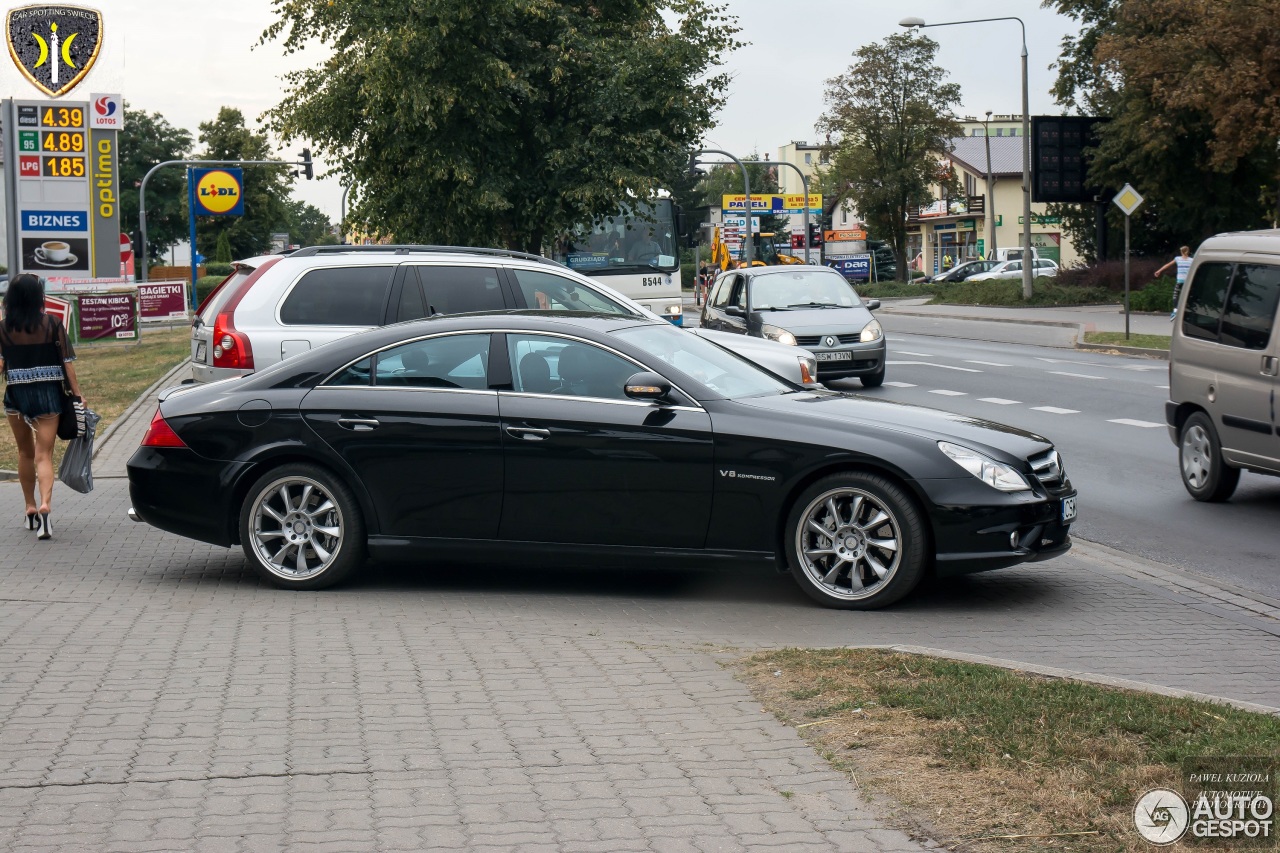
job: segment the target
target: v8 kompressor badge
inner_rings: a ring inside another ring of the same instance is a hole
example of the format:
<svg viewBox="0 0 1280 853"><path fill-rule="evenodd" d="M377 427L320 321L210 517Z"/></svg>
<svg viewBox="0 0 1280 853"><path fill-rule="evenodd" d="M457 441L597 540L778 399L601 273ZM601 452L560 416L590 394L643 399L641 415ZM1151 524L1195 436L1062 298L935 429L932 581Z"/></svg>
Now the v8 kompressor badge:
<svg viewBox="0 0 1280 853"><path fill-rule="evenodd" d="M70 91L83 79L95 62L102 44L103 28L101 15L97 10L62 4L40 4L11 9L6 16L6 33L9 52L15 63L27 79L48 96L58 97Z"/></svg>

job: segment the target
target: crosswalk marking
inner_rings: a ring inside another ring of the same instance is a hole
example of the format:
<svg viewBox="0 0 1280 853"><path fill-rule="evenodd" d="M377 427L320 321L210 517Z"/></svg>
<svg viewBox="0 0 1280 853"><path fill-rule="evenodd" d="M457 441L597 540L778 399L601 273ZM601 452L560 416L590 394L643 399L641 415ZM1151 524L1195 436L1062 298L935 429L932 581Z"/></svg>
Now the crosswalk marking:
<svg viewBox="0 0 1280 853"><path fill-rule="evenodd" d="M1079 410L1075 410L1050 406L1043 406L1039 407L1032 407L1033 410L1046 412L1053 414L1074 414L1079 413Z"/></svg>
<svg viewBox="0 0 1280 853"><path fill-rule="evenodd" d="M943 389L936 389L928 391L930 393L948 396L967 396L967 392L963 392Z"/></svg>
<svg viewBox="0 0 1280 853"><path fill-rule="evenodd" d="M1093 375L1059 371L1050 371L1050 373L1069 377L1090 379L1095 380L1102 380L1106 378L1104 377Z"/></svg>
<svg viewBox="0 0 1280 853"><path fill-rule="evenodd" d="M994 367L1011 367L1012 365L1008 364L977 360L965 359L964 362L971 364L976 364Z"/></svg>
<svg viewBox="0 0 1280 853"><path fill-rule="evenodd" d="M973 368L968 368L951 365L932 363L933 362L910 361L886 360L886 365L912 365L937 367L951 370L975 373L982 373L983 371Z"/></svg>
<svg viewBox="0 0 1280 853"><path fill-rule="evenodd" d="M911 383L896 381L887 381L882 384L886 386L905 388L917 387L917 385Z"/></svg>
<svg viewBox="0 0 1280 853"><path fill-rule="evenodd" d="M986 398L978 398L978 402L984 402L999 405L1013 405L1021 403L1019 401L1001 398L990 397Z"/></svg>
<svg viewBox="0 0 1280 853"><path fill-rule="evenodd" d="M1125 418L1119 419L1109 419L1107 422L1145 428L1155 428L1164 427L1165 424Z"/></svg>

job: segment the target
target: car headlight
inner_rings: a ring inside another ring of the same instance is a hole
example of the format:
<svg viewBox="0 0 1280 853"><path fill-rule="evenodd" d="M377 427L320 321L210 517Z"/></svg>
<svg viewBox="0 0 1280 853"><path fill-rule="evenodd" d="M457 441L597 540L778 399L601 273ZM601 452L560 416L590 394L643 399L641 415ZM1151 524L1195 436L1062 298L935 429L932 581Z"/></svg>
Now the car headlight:
<svg viewBox="0 0 1280 853"><path fill-rule="evenodd" d="M878 321L874 319L865 326L860 335L860 342L867 343L875 341L881 338L883 334L881 325Z"/></svg>
<svg viewBox="0 0 1280 853"><path fill-rule="evenodd" d="M667 313L673 316L677 316L682 314L682 305L672 305L667 308Z"/></svg>
<svg viewBox="0 0 1280 853"><path fill-rule="evenodd" d="M1015 469L969 448L940 440L938 447L946 455L971 474L996 489L1005 492L1015 492L1031 489L1024 477Z"/></svg>
<svg viewBox="0 0 1280 853"><path fill-rule="evenodd" d="M761 327L761 334L766 338L786 345L793 346L798 345L795 336L790 332L784 329L766 324Z"/></svg>

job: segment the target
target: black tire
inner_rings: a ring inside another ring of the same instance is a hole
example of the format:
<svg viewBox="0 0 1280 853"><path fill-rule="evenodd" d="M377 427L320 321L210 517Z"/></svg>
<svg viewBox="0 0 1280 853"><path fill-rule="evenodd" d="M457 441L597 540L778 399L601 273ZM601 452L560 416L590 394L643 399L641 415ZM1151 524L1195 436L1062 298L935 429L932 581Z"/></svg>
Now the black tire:
<svg viewBox="0 0 1280 853"><path fill-rule="evenodd" d="M880 387L885 380L886 369L883 363L878 373L861 376L860 380L864 388L873 388Z"/></svg>
<svg viewBox="0 0 1280 853"><path fill-rule="evenodd" d="M1220 442L1210 417L1202 412L1196 412L1189 417L1182 427L1179 437L1179 468L1183 484L1190 495L1198 501L1209 502L1221 502L1229 499L1237 487L1241 473L1240 469L1229 466L1222 458Z"/></svg>
<svg viewBox="0 0 1280 853"><path fill-rule="evenodd" d="M922 512L905 489L885 476L856 472L831 475L811 485L797 497L788 515L785 530L784 552L792 575L803 590L821 605L835 609L870 610L888 606L910 593L921 580L929 560L927 524ZM891 541L897 546L893 550L874 543ZM887 517L878 523L872 522L877 510ZM819 527L831 531L825 536L816 532ZM837 516L833 523L830 508L834 505Z"/></svg>
<svg viewBox="0 0 1280 853"><path fill-rule="evenodd" d="M253 568L267 582L281 589L314 590L332 586L346 579L362 564L366 554L366 532L358 502L348 486L324 467L303 463L289 463L270 470L256 481L246 495L239 517L239 532L243 550Z"/></svg>

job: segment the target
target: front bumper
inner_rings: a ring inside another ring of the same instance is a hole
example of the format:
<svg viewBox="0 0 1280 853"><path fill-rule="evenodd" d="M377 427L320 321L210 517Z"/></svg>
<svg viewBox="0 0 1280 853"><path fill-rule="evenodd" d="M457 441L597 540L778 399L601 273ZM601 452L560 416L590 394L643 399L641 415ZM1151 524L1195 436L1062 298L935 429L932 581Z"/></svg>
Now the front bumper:
<svg viewBox="0 0 1280 853"><path fill-rule="evenodd" d="M877 341L864 344L843 345L830 350L820 347L807 347L817 358L817 377L819 381L824 381L865 376L879 373L884 368L886 356L885 340L883 336ZM826 352L849 353L849 359L837 361L824 361L821 354Z"/></svg>

